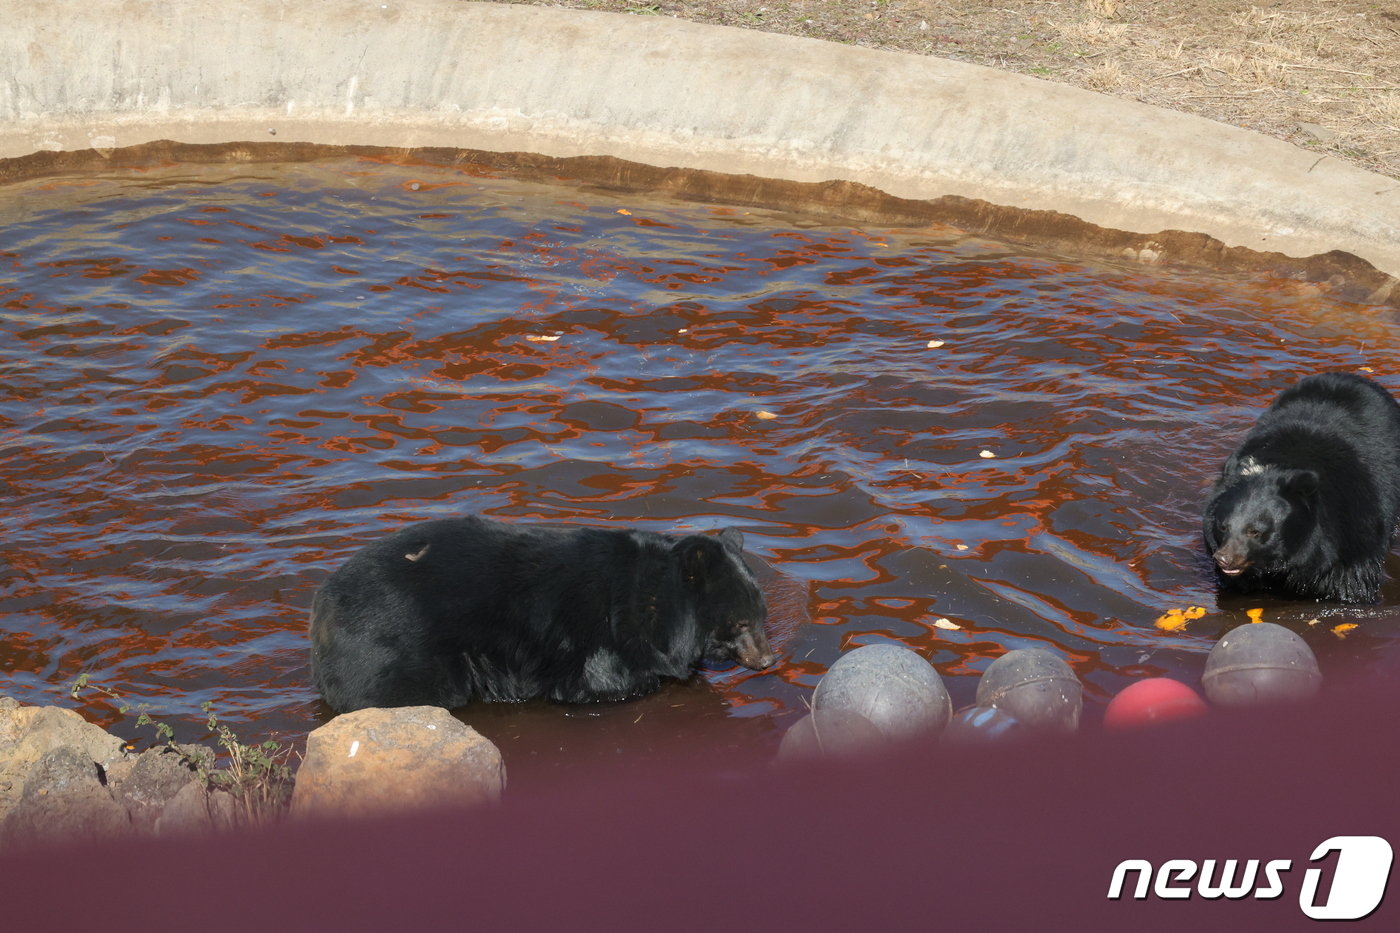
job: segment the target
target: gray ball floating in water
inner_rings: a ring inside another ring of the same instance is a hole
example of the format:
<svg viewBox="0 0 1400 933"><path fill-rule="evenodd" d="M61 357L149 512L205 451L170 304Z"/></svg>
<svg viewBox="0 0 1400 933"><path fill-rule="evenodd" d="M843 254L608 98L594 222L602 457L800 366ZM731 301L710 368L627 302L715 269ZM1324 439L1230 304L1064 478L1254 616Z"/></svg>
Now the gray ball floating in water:
<svg viewBox="0 0 1400 933"><path fill-rule="evenodd" d="M861 714L890 738L901 738L942 729L952 715L951 699L937 671L922 657L912 650L897 645L881 644L865 646L845 654L834 663L818 684L813 700L813 710L850 710Z"/></svg>
<svg viewBox="0 0 1400 933"><path fill-rule="evenodd" d="M1067 663L1052 652L1041 649L1017 649L1008 652L989 665L978 684L975 703L980 706L992 706L1007 713L1028 729L1069 732L1077 730L1082 710L1082 685Z"/></svg>
<svg viewBox="0 0 1400 933"><path fill-rule="evenodd" d="M1277 624L1262 622L1242 625L1225 634L1209 653L1202 680L1207 697L1218 706L1235 708L1305 700L1317 694L1322 678L1315 655L1299 635Z"/></svg>
<svg viewBox="0 0 1400 933"><path fill-rule="evenodd" d="M822 709L813 711L786 730L778 750L779 762L827 757L849 757L873 750L887 742L887 737L863 715L849 709Z"/></svg>

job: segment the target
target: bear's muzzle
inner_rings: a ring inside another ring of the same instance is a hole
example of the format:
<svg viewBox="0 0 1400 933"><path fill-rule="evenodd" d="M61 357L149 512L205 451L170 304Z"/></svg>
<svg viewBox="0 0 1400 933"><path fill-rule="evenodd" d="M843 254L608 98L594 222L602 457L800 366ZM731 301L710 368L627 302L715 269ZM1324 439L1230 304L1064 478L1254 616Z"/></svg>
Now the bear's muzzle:
<svg viewBox="0 0 1400 933"><path fill-rule="evenodd" d="M1247 554L1246 548L1232 538L1214 553L1213 558L1220 572L1228 576L1236 576L1244 572L1250 565Z"/></svg>
<svg viewBox="0 0 1400 933"><path fill-rule="evenodd" d="M734 644L734 656L741 665L753 670L764 670L775 662L775 654L769 644L767 636L760 625L745 629L740 632Z"/></svg>

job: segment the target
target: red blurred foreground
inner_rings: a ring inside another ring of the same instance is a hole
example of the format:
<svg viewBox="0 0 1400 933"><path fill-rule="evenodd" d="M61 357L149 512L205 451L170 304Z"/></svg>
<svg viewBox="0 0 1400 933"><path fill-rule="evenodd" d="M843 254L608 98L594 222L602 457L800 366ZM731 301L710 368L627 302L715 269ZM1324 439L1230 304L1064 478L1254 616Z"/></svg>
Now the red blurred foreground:
<svg viewBox="0 0 1400 933"><path fill-rule="evenodd" d="M718 760L716 754L678 756L665 768L599 770L567 786L512 794L498 811L439 813L354 825L288 825L263 834L34 852L0 858L5 930L480 930L1037 930L1285 930L1317 927L1299 905L1307 869L1320 869L1314 902L1325 906L1334 875L1340 892L1354 898L1367 881L1348 852L1309 862L1316 846L1335 836L1375 836L1400 844L1400 807L1394 790L1400 767L1400 687L1373 692L1329 693L1303 711L1226 715L1115 735L1097 733L1020 747L947 753L921 747L854 764L825 764L773 771L765 763ZM1144 859L1156 868L1169 860L1259 860L1259 879L1242 898L1205 899L1192 887L1187 899L1133 898L1137 874L1129 874L1123 898L1107 899L1116 866L1126 859ZM1397 929L1399 894L1382 902L1359 928ZM1257 899L1269 860L1289 860L1279 897Z"/></svg>

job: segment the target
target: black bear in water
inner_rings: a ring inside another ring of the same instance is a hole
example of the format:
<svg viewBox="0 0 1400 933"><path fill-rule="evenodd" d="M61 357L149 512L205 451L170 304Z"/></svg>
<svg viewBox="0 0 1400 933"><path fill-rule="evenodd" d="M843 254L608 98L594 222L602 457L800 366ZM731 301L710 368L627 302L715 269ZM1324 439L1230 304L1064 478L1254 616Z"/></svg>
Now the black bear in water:
<svg viewBox="0 0 1400 933"><path fill-rule="evenodd" d="M454 708L474 700L513 701L542 698L571 703L620 699L655 691L664 678L688 678L702 659L733 660L757 671L774 662L764 627L766 603L742 555L742 535L731 528L716 536L697 534L675 537L643 531L517 525L471 516L415 524L361 549L331 575L314 597L310 627L313 680L328 704L340 712L375 706L433 705Z"/></svg>
<svg viewBox="0 0 1400 933"><path fill-rule="evenodd" d="M1400 505L1400 406L1387 390L1365 377L1341 373L1325 373L1306 377L1278 395L1225 464L1204 512L1204 541L1225 590L1275 594L1283 597L1360 603L1377 602Z"/></svg>

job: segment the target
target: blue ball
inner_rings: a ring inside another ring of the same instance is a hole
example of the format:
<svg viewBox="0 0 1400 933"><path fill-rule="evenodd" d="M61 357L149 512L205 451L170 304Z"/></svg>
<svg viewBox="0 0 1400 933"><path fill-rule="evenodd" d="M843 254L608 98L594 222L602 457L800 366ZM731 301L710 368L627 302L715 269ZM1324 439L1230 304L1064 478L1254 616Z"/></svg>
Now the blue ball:
<svg viewBox="0 0 1400 933"><path fill-rule="evenodd" d="M984 745L1004 741L1026 731L1025 727L1009 713L995 707L975 705L959 710L949 722L942 735L942 742L954 745Z"/></svg>

